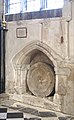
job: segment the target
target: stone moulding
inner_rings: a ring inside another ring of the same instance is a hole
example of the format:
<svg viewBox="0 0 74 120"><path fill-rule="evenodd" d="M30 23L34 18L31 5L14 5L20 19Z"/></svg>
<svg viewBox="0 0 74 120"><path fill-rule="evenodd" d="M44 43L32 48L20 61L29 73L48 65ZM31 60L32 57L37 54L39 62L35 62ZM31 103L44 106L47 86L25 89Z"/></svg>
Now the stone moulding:
<svg viewBox="0 0 74 120"><path fill-rule="evenodd" d="M62 107L64 103L64 96L66 95L67 91L67 87L66 85L68 76L69 76L71 71L67 67L61 66L61 67L60 69L60 64L63 63L64 59L65 58L63 58L59 55L51 48L46 44L42 42L38 41L33 41L29 43L28 43L22 50L13 57L12 62L13 67L14 71L15 86L14 87L16 96L18 95L22 95L22 96L26 95L26 97L29 97L29 94L27 94L27 86L26 88L27 84L26 81L27 77L26 79L27 76L26 76L28 69L29 71L30 65L30 60L29 62L31 55L32 51L37 50L38 50L44 53L52 62L54 67L55 75L55 93L53 97L52 103L56 104L60 110L61 111L62 111ZM34 100L35 96L33 96L33 101L31 102L28 100L27 102L31 104L34 102L35 104ZM22 102L24 101L24 97L22 97ZM45 105L42 106L46 108L46 106L48 103ZM24 104L26 102L25 100ZM30 96L32 96L31 94ZM13 98L15 98L14 96ZM49 99L48 101L50 101ZM54 109L54 106L53 107Z"/></svg>
<svg viewBox="0 0 74 120"><path fill-rule="evenodd" d="M23 49L12 58L12 62L14 66L15 64L18 65L22 64L23 59L32 51L36 49L40 50L41 51L48 56L49 59L53 62L54 66L56 66L58 61L63 61L64 58L63 58L58 54L51 48L46 44L40 41L32 41L26 45Z"/></svg>

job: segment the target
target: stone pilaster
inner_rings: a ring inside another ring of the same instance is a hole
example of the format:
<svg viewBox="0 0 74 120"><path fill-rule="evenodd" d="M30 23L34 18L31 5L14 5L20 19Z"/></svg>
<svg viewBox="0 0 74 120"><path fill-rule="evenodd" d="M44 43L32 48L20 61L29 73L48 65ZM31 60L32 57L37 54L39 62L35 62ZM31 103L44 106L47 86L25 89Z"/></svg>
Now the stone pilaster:
<svg viewBox="0 0 74 120"><path fill-rule="evenodd" d="M66 67L60 67L62 68L58 67L58 69L56 71L56 77L55 90L54 101L53 99L54 103L58 104L58 106L62 111L62 107L64 103L64 97L67 93L67 79L70 74L70 69Z"/></svg>
<svg viewBox="0 0 74 120"><path fill-rule="evenodd" d="M26 83L28 68L29 70L29 65L16 65L15 68L15 92L19 94L21 94L26 93L27 87Z"/></svg>

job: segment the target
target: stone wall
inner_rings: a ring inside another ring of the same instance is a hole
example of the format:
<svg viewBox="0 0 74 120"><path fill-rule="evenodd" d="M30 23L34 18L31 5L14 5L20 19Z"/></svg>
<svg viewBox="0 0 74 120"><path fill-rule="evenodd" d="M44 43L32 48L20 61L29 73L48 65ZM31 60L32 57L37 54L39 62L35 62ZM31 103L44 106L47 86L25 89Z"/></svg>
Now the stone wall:
<svg viewBox="0 0 74 120"><path fill-rule="evenodd" d="M66 0L62 11L63 16L61 17L38 19L27 20L23 20L11 21L7 22L8 31L6 35L6 93L10 94L11 95L12 94L14 98L19 100L19 97L17 97L17 94L23 96L25 95L27 94L25 89L26 87L26 83L22 83L25 81L26 77L27 70L29 69L30 65L31 56L34 57L34 49L36 52L36 50L40 51L48 57L53 64L55 73L55 93L53 97L52 103L53 109L55 105L59 108L59 110L66 113L73 114L74 112L74 94L73 96L74 90L74 46L73 48L74 43L73 26L74 20L73 16L74 2ZM27 102L31 104L37 105L38 102L38 105L40 100L45 100L45 98L38 97L38 99L34 98L29 99L29 93L28 96L24 96L27 101L24 100L24 97L22 97L22 102ZM42 107L48 108L49 106L49 109L52 108L51 106L50 108L49 102L50 97L48 98L46 98L46 102L40 103Z"/></svg>
<svg viewBox="0 0 74 120"><path fill-rule="evenodd" d="M3 9L2 5L3 7L3 0L1 0L0 3L0 18L2 21L2 15Z"/></svg>
<svg viewBox="0 0 74 120"><path fill-rule="evenodd" d="M6 78L7 80L14 79L13 74L15 74L11 72L13 68L13 66L12 62L14 58L16 55L19 56L19 52L21 51L20 55L22 52L24 48L25 50L25 47L29 49L30 45L29 47L27 47L29 43L29 45L33 43L34 44L41 43L46 46L47 46L48 51L50 50L51 54L50 52L51 56L53 53L53 57L55 61L60 61L58 60L62 61L66 59L67 58L66 37L67 36L66 29L66 24L65 20L61 20L60 18L53 18L51 19L34 20L26 21L19 21L20 26L19 24L18 26L18 21L11 22L7 23L8 29L8 31L6 37L6 51L7 49L6 56L6 60L7 58L6 63L7 63L6 66L6 76L7 74ZM16 33L17 28L23 28L21 27L26 27L27 29L27 38L17 38ZM64 41L61 43L62 32L63 32ZM63 30L64 31L61 31L61 25ZM34 46L31 46L31 50L32 48ZM54 26L58 25L57 26L57 27Z"/></svg>

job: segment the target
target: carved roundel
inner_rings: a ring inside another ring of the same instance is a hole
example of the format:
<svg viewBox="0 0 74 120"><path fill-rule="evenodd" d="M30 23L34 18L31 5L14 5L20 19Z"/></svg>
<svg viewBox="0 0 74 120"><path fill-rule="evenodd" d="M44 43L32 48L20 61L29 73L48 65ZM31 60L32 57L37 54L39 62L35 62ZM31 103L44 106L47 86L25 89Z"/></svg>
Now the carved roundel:
<svg viewBox="0 0 74 120"><path fill-rule="evenodd" d="M50 68L51 67L46 64L41 62L36 62L38 63L33 64L30 68L28 72L27 83L29 89L34 95L42 97L46 97L46 96L50 95L53 90L54 86L54 73L52 69Z"/></svg>

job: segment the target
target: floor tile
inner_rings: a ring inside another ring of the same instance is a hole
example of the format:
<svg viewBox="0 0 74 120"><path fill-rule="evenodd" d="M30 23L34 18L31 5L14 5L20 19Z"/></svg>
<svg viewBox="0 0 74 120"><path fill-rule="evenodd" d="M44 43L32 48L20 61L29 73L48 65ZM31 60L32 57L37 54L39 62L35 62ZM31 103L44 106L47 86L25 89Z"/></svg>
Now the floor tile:
<svg viewBox="0 0 74 120"><path fill-rule="evenodd" d="M57 117L57 115L53 112L39 112L39 116L42 117Z"/></svg>
<svg viewBox="0 0 74 120"><path fill-rule="evenodd" d="M0 119L6 119L7 117L7 113L0 113Z"/></svg>
<svg viewBox="0 0 74 120"><path fill-rule="evenodd" d="M18 113L20 112L16 113L7 113L7 118L23 118L23 113Z"/></svg>
<svg viewBox="0 0 74 120"><path fill-rule="evenodd" d="M54 111L48 110L42 108L38 108L30 106L31 105L26 105L22 106L20 102L20 105L15 104L15 105L7 107L9 108L4 108L4 106L0 106L0 120L74 120L74 117L73 117L69 115Z"/></svg>
<svg viewBox="0 0 74 120"><path fill-rule="evenodd" d="M24 118L7 118L9 119L5 119L8 120L24 120Z"/></svg>
<svg viewBox="0 0 74 120"><path fill-rule="evenodd" d="M41 118L29 118L29 120L41 120Z"/></svg>
<svg viewBox="0 0 74 120"><path fill-rule="evenodd" d="M67 118L65 117L58 117L59 120L67 120Z"/></svg>
<svg viewBox="0 0 74 120"><path fill-rule="evenodd" d="M0 108L0 113L4 113L7 112L7 108Z"/></svg>

